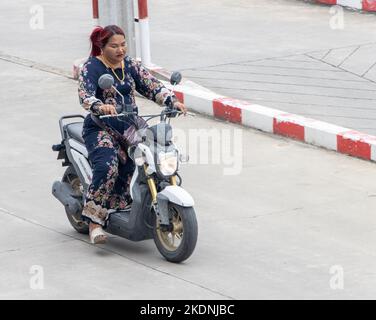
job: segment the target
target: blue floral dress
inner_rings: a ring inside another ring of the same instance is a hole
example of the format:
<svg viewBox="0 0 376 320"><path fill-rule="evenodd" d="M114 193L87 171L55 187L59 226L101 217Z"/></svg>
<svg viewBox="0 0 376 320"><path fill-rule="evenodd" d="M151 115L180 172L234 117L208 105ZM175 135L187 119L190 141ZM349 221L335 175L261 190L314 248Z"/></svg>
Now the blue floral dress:
<svg viewBox="0 0 376 320"><path fill-rule="evenodd" d="M85 206L82 213L84 217L93 222L104 226L108 216L108 209L125 209L130 202L129 191L129 183L134 167L132 160L128 158L125 164L119 161L119 145L110 134L101 128L94 122L89 114L84 121L83 136L93 171L93 177L86 196ZM79 84L78 93L81 106L86 110L96 115L100 115L99 106L105 104L122 105L122 99L113 89L102 90L98 85L98 78L104 74L111 74L115 80L114 86L124 96L125 104L135 105L135 91L162 106L170 102L170 91L157 79L153 76L137 61L127 56L124 60L124 81L119 81L123 76L122 69L118 68L113 71L96 57L91 56L82 67L78 80ZM103 120L122 134L129 127L129 123L113 118ZM112 73L116 71L117 77ZM177 100L173 94L173 100Z"/></svg>

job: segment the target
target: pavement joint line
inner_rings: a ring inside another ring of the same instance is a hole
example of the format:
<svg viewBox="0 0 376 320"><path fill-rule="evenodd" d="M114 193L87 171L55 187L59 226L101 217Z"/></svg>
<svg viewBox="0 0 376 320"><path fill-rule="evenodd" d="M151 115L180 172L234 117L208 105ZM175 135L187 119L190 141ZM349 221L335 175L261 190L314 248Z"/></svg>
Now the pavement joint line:
<svg viewBox="0 0 376 320"><path fill-rule="evenodd" d="M361 46L357 46L344 60L343 58L343 61L336 66L339 67L345 62L360 49Z"/></svg>
<svg viewBox="0 0 376 320"><path fill-rule="evenodd" d="M219 89L227 89L245 91L249 91L268 92L272 93L291 94L295 95L312 96L318 97L335 98L339 99L356 100L376 101L376 98L365 98L347 97L331 95L315 94L311 93L293 92L288 91L268 90L263 89L245 88L233 88L217 86L210 86L210 88Z"/></svg>
<svg viewBox="0 0 376 320"><path fill-rule="evenodd" d="M171 277L200 288L228 299L231 300L237 300L230 296L210 288L204 286L194 282L175 275L144 263L117 252L111 249L100 246L95 246L95 248L108 252L121 257L125 259L133 262L144 267L165 275ZM41 227L48 230L70 238L73 240L77 240L91 247L94 247L90 242L62 232L33 220L22 217L5 209L0 207L0 212L11 216L21 220L28 223Z"/></svg>
<svg viewBox="0 0 376 320"><path fill-rule="evenodd" d="M276 85L280 85L293 86L309 88L310 87L324 88L335 89L350 90L363 91L372 92L376 92L376 86L375 89L363 89L359 88L339 87L334 86L314 85L310 85L293 83L273 82L269 81L251 80L243 80L227 78L223 78L217 79L219 78L213 78L194 76L190 76L190 78L198 79L211 80L220 80L218 81L226 80L237 81L241 82L254 83L269 84Z"/></svg>
<svg viewBox="0 0 376 320"><path fill-rule="evenodd" d="M292 70L307 70L314 71L333 72L342 73L346 71L347 70L340 69L342 70L321 69L313 68L295 67L277 66L264 65L250 64L235 64L238 65L242 66L261 67L270 68L275 69L273 68ZM335 66L333 67L337 68L339 67Z"/></svg>
<svg viewBox="0 0 376 320"><path fill-rule="evenodd" d="M74 80L72 76L64 70L60 69L50 66L42 64L40 64L34 61L22 58L15 56L4 54L4 53L0 51L0 60L19 65L46 72L61 76L62 76L69 79Z"/></svg>
<svg viewBox="0 0 376 320"><path fill-rule="evenodd" d="M13 249L3 250L5 251L0 251L0 255L9 253L18 252L25 250L27 250L31 249L47 247L51 245L51 243L47 244L41 244L37 246L34 245L34 246L21 247ZM58 242L58 244L66 243L74 241L76 239L66 239L68 240L63 240Z"/></svg>
<svg viewBox="0 0 376 320"><path fill-rule="evenodd" d="M317 61L312 61L304 60L300 60L286 59L280 58L276 57L278 58L272 58L271 60L287 62L291 62L306 63L320 63Z"/></svg>
<svg viewBox="0 0 376 320"><path fill-rule="evenodd" d="M361 76L363 79L367 73L375 67L376 63L376 60Z"/></svg>
<svg viewBox="0 0 376 320"><path fill-rule="evenodd" d="M376 43L376 42L367 42L361 44L344 46L332 48L330 49L314 50L306 51L299 53L294 53L288 54L269 57L260 58L247 60L243 60L235 62L228 62L214 65L202 66L180 69L180 71L194 70L198 69L215 67L220 66L230 65L238 63L246 63L255 62L273 59L278 58L285 58L297 56L303 56L309 53L315 53L325 51L329 51L341 49L344 49L356 46L361 46L375 45Z"/></svg>
<svg viewBox="0 0 376 320"><path fill-rule="evenodd" d="M364 79L368 81L376 84L376 81L373 80L366 77L360 75L356 73L349 70L345 69L342 67L338 67L326 61L318 59L314 57L307 55L307 56L311 57L311 58L322 62L326 64L330 65L334 67L336 67L342 70L358 77L362 79Z"/></svg>
<svg viewBox="0 0 376 320"><path fill-rule="evenodd" d="M325 80L331 80L339 82L343 81L344 82L350 82L365 83L369 83L369 81L367 80L356 80L344 79L334 78L314 77L297 75L293 75L274 73L262 73L256 72L238 71L218 70L209 70L203 69L199 71L211 72L226 73L250 74L266 76L279 76L283 77L304 78L310 79ZM322 61L317 61L320 62Z"/></svg>
<svg viewBox="0 0 376 320"><path fill-rule="evenodd" d="M267 60L272 60L278 58L285 58L297 56L302 55L304 55L304 51L303 53L299 53L289 54L285 55L268 57L253 59L249 60L245 60L234 62L230 62L213 65L201 66L189 68L180 69L180 71L196 70L199 69L199 70L205 68L211 68L215 67L220 66L232 65L242 63L249 63L262 61Z"/></svg>
<svg viewBox="0 0 376 320"><path fill-rule="evenodd" d="M334 49L329 49L323 56L323 57L317 60L321 61L327 57L332 51ZM310 57L309 54L306 54L306 56L311 58L312 59L311 55ZM313 51L312 53L314 53Z"/></svg>
<svg viewBox="0 0 376 320"><path fill-rule="evenodd" d="M369 42L358 44L349 45L337 47L318 50L311 51L301 54L304 55L308 53L316 53L324 51L326 52L328 49L328 51L337 50L351 48L357 46L363 47L365 46L376 45L376 41L372 41L374 42ZM328 54L330 52L327 52L327 53Z"/></svg>

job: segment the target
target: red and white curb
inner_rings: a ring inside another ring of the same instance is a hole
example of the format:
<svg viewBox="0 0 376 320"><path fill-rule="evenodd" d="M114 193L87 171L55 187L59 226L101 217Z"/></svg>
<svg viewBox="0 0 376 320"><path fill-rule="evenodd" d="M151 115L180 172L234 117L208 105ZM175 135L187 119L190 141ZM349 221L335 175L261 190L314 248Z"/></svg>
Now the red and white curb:
<svg viewBox="0 0 376 320"><path fill-rule="evenodd" d="M316 0L316 2L325 4L334 5L340 5L346 7L348 7L365 11L376 11L376 0Z"/></svg>
<svg viewBox="0 0 376 320"><path fill-rule="evenodd" d="M324 122L292 114L279 110L252 103L223 96L215 93L189 80L183 79L182 83L176 86L174 91L178 99L186 105L190 110L216 118L263 131L295 139L299 141L339 152L340 153L371 161L376 161L376 136L366 134L350 129ZM161 79L166 86L171 88L170 82L165 81L170 78L171 72L165 69L156 66L148 70L154 75ZM74 65L74 78L77 79L79 70L84 60L79 58Z"/></svg>
<svg viewBox="0 0 376 320"><path fill-rule="evenodd" d="M263 131L295 139L310 144L352 156L367 160L376 161L376 136L373 136L335 125L312 119L307 118L282 111L251 103L222 96L208 90L203 90L194 86L190 87L189 80L183 85L175 87L175 92L178 98L190 109L209 116ZM171 87L167 82L166 85Z"/></svg>

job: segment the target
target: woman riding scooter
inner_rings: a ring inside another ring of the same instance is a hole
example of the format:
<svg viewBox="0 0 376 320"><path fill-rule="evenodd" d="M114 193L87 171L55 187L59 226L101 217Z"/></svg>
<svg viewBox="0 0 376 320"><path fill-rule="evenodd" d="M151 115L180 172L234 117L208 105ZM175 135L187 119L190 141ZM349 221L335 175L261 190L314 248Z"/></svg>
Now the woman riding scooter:
<svg viewBox="0 0 376 320"><path fill-rule="evenodd" d="M79 76L79 97L82 107L94 115L117 115L116 105L122 103L121 98L113 89L102 90L98 85L98 79L104 74L110 74L114 76L116 89L124 96L124 103L128 105L135 105L135 90L142 95L162 106L166 106L172 103L175 108L186 113L186 108L159 80L154 77L137 61L126 55L126 41L124 32L119 26L109 25L104 28L96 26L90 37L92 48L90 56L83 66ZM134 169L133 161L126 157L126 152L120 148L119 144L111 134L95 123L89 114L85 119L83 129L83 137L93 169L93 178L86 195L84 208L82 214L89 222L90 241L95 244L103 243L108 239L102 228L105 224L109 214L109 209L126 209L129 205L128 191L129 179ZM129 124L114 117L104 120L107 125L115 129L121 134L128 128Z"/></svg>

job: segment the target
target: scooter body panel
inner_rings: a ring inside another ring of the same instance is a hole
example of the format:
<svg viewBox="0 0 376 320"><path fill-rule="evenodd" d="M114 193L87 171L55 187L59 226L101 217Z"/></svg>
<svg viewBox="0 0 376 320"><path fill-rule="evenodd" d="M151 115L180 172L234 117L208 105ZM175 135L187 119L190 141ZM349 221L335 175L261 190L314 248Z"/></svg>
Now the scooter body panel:
<svg viewBox="0 0 376 320"><path fill-rule="evenodd" d="M109 233L134 241L139 241L153 238L153 234L152 230L154 213L152 213L150 206L151 201L148 186L144 184L136 184L132 187L137 195L133 200L130 212L119 211L110 214L107 226L105 230Z"/></svg>
<svg viewBox="0 0 376 320"><path fill-rule="evenodd" d="M194 206L194 200L190 194L185 190L179 186L171 185L170 186L166 186L162 191L158 193L158 197L163 196L163 198L167 198L169 202L171 202L184 207L190 207Z"/></svg>

